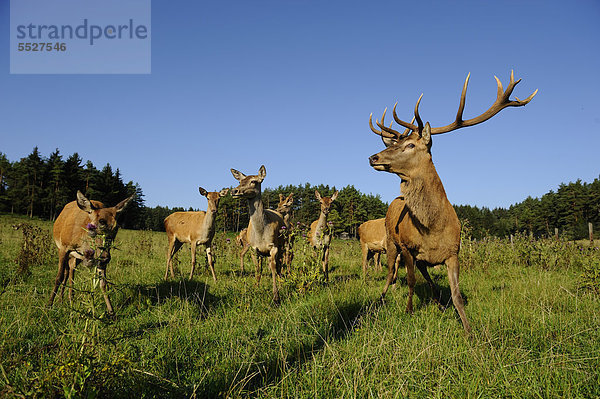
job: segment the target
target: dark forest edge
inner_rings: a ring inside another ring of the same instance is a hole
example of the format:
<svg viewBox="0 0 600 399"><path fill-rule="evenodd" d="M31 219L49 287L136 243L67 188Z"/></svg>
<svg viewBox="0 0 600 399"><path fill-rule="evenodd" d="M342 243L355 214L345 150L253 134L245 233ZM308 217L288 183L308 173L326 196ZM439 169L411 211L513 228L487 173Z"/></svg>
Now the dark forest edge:
<svg viewBox="0 0 600 399"><path fill-rule="evenodd" d="M173 212L193 209L145 206L143 189L133 181L123 182L119 168L115 170L108 163L101 169L97 169L90 160L84 164L78 153L74 153L65 160L57 148L48 158L41 155L37 147L28 156L14 162L9 161L4 153L0 153L0 212L18 214L50 220L54 220L65 204L75 199L77 189L90 198L112 205L135 193L135 198L123 214L120 221L122 227L130 229L164 231L163 219ZM455 205L455 210L463 223L468 221L471 237L478 239L488 236L506 237L511 234L522 233L532 234L537 237L552 236L558 227L561 237L572 239L588 238L588 222L595 227L600 226L600 177L588 184L580 180L559 186L556 192L551 191L540 198L529 197L522 202L506 208L491 209L467 205ZM343 232L355 237L358 225L367 220L384 217L388 205L382 201L379 195L363 194L351 185L341 189L329 218L334 224L337 235ZM320 211L319 204L314 195L315 188L325 195L331 195L337 188L322 184L315 186L308 183L299 186L291 185L263 189L263 200L268 208L276 208L280 194L294 193L294 206L291 219L298 223L307 225L318 217ZM248 211L245 203L228 195L221 199L215 228L221 231L238 231L248 225Z"/></svg>

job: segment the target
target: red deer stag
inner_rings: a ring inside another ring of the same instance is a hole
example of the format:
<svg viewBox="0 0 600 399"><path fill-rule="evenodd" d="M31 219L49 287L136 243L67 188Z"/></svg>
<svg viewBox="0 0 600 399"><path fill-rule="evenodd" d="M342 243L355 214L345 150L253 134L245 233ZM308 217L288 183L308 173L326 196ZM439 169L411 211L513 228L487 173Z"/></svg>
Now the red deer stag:
<svg viewBox="0 0 600 399"><path fill-rule="evenodd" d="M363 222L358 228L358 232L362 254L363 277L366 277L368 263L369 259L373 258L377 270L381 270L380 255L386 251L386 245L387 241L386 237L385 218L381 218Z"/></svg>
<svg viewBox="0 0 600 399"><path fill-rule="evenodd" d="M521 80L515 81L512 71L509 85L505 91L497 77L497 98L490 108L479 116L468 120L463 120L463 113L469 76L465 80L455 121L443 127L432 128L428 122L424 126L418 112L418 108L422 95L417 102L414 110L417 126L399 119L394 106L393 114L395 122L407 129L402 133L384 125L385 111L380 122L376 121L381 130L379 131L373 127L371 114L369 122L372 131L381 136L387 148L369 158L370 164L374 169L397 174L401 179L401 191L403 196L396 198L389 206L385 220L387 236L388 276L381 296L384 297L395 276L395 260L398 255L402 257L406 270L409 293L406 311L412 313L412 300L415 284L414 265L418 268L431 287L435 298L439 300L439 291L427 271L427 266L445 263L447 267L448 277L453 303L461 319L465 332L470 333L470 326L465 313L463 300L459 288L459 263L458 259L461 226L458 218L451 204L448 200L443 186L434 166L431 155L432 135L450 132L461 128L475 125L490 119L504 108L524 106L532 100L538 90L524 100L510 100L513 89Z"/></svg>
<svg viewBox="0 0 600 399"><path fill-rule="evenodd" d="M328 267L329 251L332 235L331 228L327 222L328 215L331 209L331 205L338 195L338 190L330 197L322 197L319 192L315 189L315 195L320 204L321 211L319 218L311 223L309 239L311 246L319 253L321 257L323 273L326 281L328 281Z"/></svg>
<svg viewBox="0 0 600 399"><path fill-rule="evenodd" d="M169 246L167 256L167 264L165 274L165 281L168 277L169 270L172 278L175 278L172 261L174 256L184 243L190 243L191 247L191 261L192 265L189 277L191 281L195 270L196 260L196 246L201 245L205 246L206 258L206 262L212 274L213 279L216 283L216 277L214 269L214 260L212 252L212 242L215 232L215 222L220 198L228 194L229 189L224 189L219 192L207 192L204 188L199 187L200 194L206 197L208 201L207 211L189 212L176 212L170 215L164 220L164 224L168 239Z"/></svg>
<svg viewBox="0 0 600 399"><path fill-rule="evenodd" d="M108 313L114 313L106 288L106 268L111 258L110 249L118 231L117 216L133 198L132 196L120 202L113 207L106 208L101 202L87 199L82 193L77 191L77 200L67 203L55 221L53 229L53 237L59 253L58 272L53 289L48 302L48 306L52 306L59 287L62 283L61 296L62 297L67 278L69 282L69 300L72 304L74 272L76 268L82 261L89 266L96 266L100 279L100 285L106 305Z"/></svg>
<svg viewBox="0 0 600 399"><path fill-rule="evenodd" d="M264 165L260 167L258 175L253 175L247 176L235 169L231 169L232 175L240 183L237 188L232 189L232 194L234 198L246 198L249 209L250 219L247 231L247 239L250 245L253 249L252 257L256 267L256 275L257 283L260 282L262 257L269 256L269 265L272 274L273 294L273 300L276 304L280 301L277 283L277 275L280 271L284 245L283 235L279 232L285 224L282 215L276 211L264 208L261 197L261 184L266 176L266 170Z"/></svg>

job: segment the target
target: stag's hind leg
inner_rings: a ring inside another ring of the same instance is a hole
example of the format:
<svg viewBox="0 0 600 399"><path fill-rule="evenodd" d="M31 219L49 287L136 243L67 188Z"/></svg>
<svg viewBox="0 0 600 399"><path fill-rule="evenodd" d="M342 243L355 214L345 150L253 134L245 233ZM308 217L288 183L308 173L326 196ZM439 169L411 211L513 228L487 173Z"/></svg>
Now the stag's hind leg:
<svg viewBox="0 0 600 399"><path fill-rule="evenodd" d="M406 310L407 313L413 313L413 301L414 289L416 281L415 275L414 260L411 254L403 247L401 255L403 259L406 271L406 276L408 288L409 290L407 303Z"/></svg>
<svg viewBox="0 0 600 399"><path fill-rule="evenodd" d="M215 272L214 267L214 258L212 253L211 246L206 246L206 250L205 248L206 253L207 263L211 271L214 282L216 282L217 281Z"/></svg>
<svg viewBox="0 0 600 399"><path fill-rule="evenodd" d="M428 272L426 263L421 261L417 261L417 267L430 286L432 293L433 299L438 305L438 307L443 308L441 301L441 293L437 285L432 279Z"/></svg>
<svg viewBox="0 0 600 399"><path fill-rule="evenodd" d="M69 302L72 307L73 294L74 282L74 276L76 267L80 261L76 258L74 257L70 257L68 261L69 269L68 280L69 278ZM66 274L65 276L65 281L66 279ZM64 286L63 284L63 288L64 290ZM61 295L62 297L62 292Z"/></svg>
<svg viewBox="0 0 600 399"><path fill-rule="evenodd" d="M390 285L394 283L396 278L396 262L397 264L396 258L399 256L398 249L395 244L392 240L388 240L387 245L387 251L388 271L385 285L384 286L382 294L382 299L386 294L388 290Z"/></svg>
<svg viewBox="0 0 600 399"><path fill-rule="evenodd" d="M277 259L279 250L275 245L270 251L269 261L269 265L271 270L272 275L273 293L273 302L277 305L280 301L278 290L277 281Z"/></svg>
<svg viewBox="0 0 600 399"><path fill-rule="evenodd" d="M113 308L107 293L107 287L106 268L106 264L105 266L99 267L97 269L100 279L100 286L106 305L108 314L114 314Z"/></svg>
<svg viewBox="0 0 600 399"><path fill-rule="evenodd" d="M448 277L451 290L452 297L453 303L461 319L465 331L468 335L471 331L471 328L467 319L466 314L464 308L464 304L462 296L459 289L459 266L458 257L454 256L447 260L446 263L448 270Z"/></svg>

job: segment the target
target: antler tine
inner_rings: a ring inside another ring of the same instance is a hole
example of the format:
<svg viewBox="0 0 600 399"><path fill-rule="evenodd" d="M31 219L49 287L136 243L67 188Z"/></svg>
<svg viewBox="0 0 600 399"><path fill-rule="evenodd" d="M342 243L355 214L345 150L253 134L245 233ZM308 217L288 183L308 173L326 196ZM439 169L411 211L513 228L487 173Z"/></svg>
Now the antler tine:
<svg viewBox="0 0 600 399"><path fill-rule="evenodd" d="M382 128L382 131L377 131L374 127L372 123L372 114L371 112L369 119L369 125L371 129L374 133L380 135L383 139L383 137L390 138L394 138L398 137L393 134L387 132L387 130ZM376 119L376 124L381 127L381 126ZM384 112L384 117L385 115L385 110Z"/></svg>
<svg viewBox="0 0 600 399"><path fill-rule="evenodd" d="M400 119L397 115L396 111L396 107L398 103L397 102L394 106L393 111L393 116L395 121L400 125L406 128L404 134L408 134L408 132L413 131L418 131L418 127L411 123L406 122ZM413 123L415 119L413 116Z"/></svg>
<svg viewBox="0 0 600 399"><path fill-rule="evenodd" d="M393 123L393 120L389 127L387 127L383 124L385 123L385 118L387 110L387 106L384 111L381 119L381 123L376 120L376 124L384 131L388 133L393 135L393 138L398 138L402 136L403 135L399 132L391 128Z"/></svg>
<svg viewBox="0 0 600 399"><path fill-rule="evenodd" d="M455 121L448 125L431 129L431 134L437 134L446 133L464 127L473 126L489 119L505 108L510 107L516 107L523 106L530 102L537 93L537 89L529 97L522 101L517 98L514 100L510 100L510 96L515 87L521 80L514 81L514 71L511 71L511 75L509 84L506 90L504 90L501 81L495 76L497 84L497 97L495 101L489 109L479 116L468 120L462 120L462 114L464 110L464 106L466 101L466 90L470 74L467 77L463 86L459 108Z"/></svg>
<svg viewBox="0 0 600 399"><path fill-rule="evenodd" d="M418 124L418 131L420 135L424 126L419 114L418 110L420 103L421 100L423 96L423 93L422 93L417 102L415 106L414 114Z"/></svg>

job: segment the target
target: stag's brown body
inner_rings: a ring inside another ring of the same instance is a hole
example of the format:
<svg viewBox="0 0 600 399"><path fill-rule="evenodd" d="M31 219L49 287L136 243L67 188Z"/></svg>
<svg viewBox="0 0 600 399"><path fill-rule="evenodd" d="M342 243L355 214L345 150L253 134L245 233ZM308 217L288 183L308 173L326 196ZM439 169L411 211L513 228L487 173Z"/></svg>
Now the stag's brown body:
<svg viewBox="0 0 600 399"><path fill-rule="evenodd" d="M268 257L272 275L273 293L273 302L278 303L280 298L277 283L277 276L280 270L284 248L284 239L281 228L286 225L281 214L273 210L265 209L261 196L261 184L266 176L266 170L263 164L259 170L258 175L251 175L247 176L235 169L231 169L232 174L240 184L231 191L234 198L246 198L249 209L250 219L246 235L249 244L253 249L252 257L256 267L256 278L259 283L261 276L262 257Z"/></svg>
<svg viewBox="0 0 600 399"><path fill-rule="evenodd" d="M315 196L320 203L321 212L319 218L311 223L309 235L309 241L312 248L320 253L323 273L326 280L328 280L328 267L329 251L332 237L331 228L328 224L327 220L333 201L338 197L338 190L330 197L322 197L319 192L315 189Z"/></svg>
<svg viewBox="0 0 600 399"><path fill-rule="evenodd" d="M383 151L370 157L370 165L376 169L396 174L401 178L401 190L403 197L396 198L389 206L385 220L387 240L388 274L382 295L386 294L390 284L395 280L398 257L403 260L406 270L409 294L406 311L413 312L412 301L415 283L414 266L418 268L431 286L435 299L439 301L439 291L427 271L427 266L446 263L453 304L461 319L465 332L470 333L470 326L465 313L463 299L459 289L459 266L458 255L460 247L460 224L457 216L447 197L441 181L434 167L431 155L432 135L445 133L464 127L476 125L489 119L505 108L526 105L538 91L524 100L510 100L510 96L517 82L511 72L510 84L505 91L500 81L496 78L498 87L496 100L489 109L479 116L468 120L462 120L469 77L465 80L455 122L442 127L432 128L427 122L424 127L418 112L420 97L415 107L415 118L418 122L418 126L402 121L397 117L394 105L394 120L407 129L401 133L384 124L385 110L381 122L376 122L382 131L375 130L370 117L370 126L372 131L381 136L387 148Z"/></svg>
<svg viewBox="0 0 600 399"><path fill-rule="evenodd" d="M68 278L69 282L69 299L72 303L74 274L76 268L82 261L96 266L100 277L100 285L108 312L113 314L113 309L106 290L106 268L110 258L110 248L118 230L117 215L129 202L133 197L127 198L115 206L107 208L99 201L90 201L78 191L77 200L67 203L55 221L53 228L53 237L59 252L58 271L53 290L49 299L48 306L52 305L59 288L62 284L61 297Z"/></svg>
<svg viewBox="0 0 600 399"><path fill-rule="evenodd" d="M193 278L196 262L196 249L199 244L205 247L207 265L210 269L214 281L216 282L216 275L214 269L214 257L212 253L212 243L215 233L215 221L218 207L219 199L227 194L228 190L221 190L221 192L208 192L200 187L199 190L202 195L207 197L208 202L207 211L187 212L176 212L168 216L164 221L165 230L167 234L169 246L167 256L167 264L165 274L165 279L167 279L170 270L171 277L174 277L173 264L172 260L174 255L181 247L185 243L189 243L191 247L191 262L192 264L189 279Z"/></svg>
<svg viewBox="0 0 600 399"><path fill-rule="evenodd" d="M366 276L369 259L374 258L375 267L379 270L381 269L380 259L380 255L386 251L387 238L385 223L385 217L364 222L358 228L358 233L361 247L362 255L363 276Z"/></svg>

